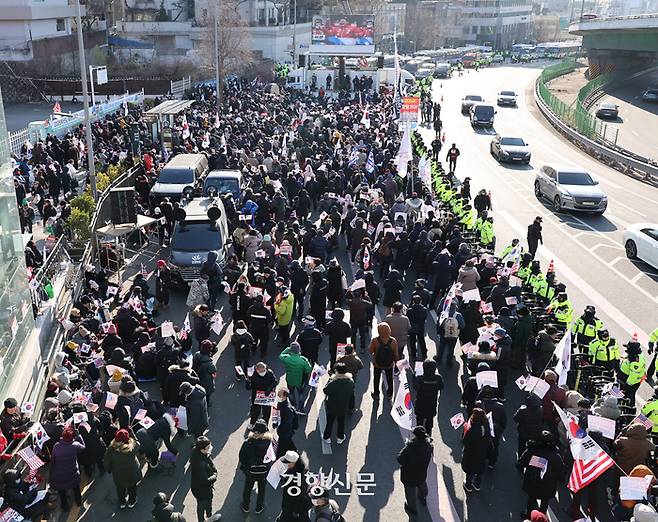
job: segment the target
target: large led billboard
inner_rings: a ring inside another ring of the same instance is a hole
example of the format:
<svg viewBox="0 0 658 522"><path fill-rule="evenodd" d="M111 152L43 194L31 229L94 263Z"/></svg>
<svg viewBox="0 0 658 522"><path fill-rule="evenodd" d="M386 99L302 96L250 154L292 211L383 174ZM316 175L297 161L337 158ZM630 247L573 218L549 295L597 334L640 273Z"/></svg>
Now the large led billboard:
<svg viewBox="0 0 658 522"><path fill-rule="evenodd" d="M319 15L313 17L313 23L311 37L310 54L355 55L359 56L373 54L375 50L374 39L374 15Z"/></svg>

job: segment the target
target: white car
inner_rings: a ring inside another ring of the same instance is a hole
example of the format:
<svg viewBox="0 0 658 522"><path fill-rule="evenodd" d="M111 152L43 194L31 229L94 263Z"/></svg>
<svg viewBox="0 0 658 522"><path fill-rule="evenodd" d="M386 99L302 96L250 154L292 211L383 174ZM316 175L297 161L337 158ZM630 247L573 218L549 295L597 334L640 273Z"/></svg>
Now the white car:
<svg viewBox="0 0 658 522"><path fill-rule="evenodd" d="M517 107L517 94L513 91L500 91L497 96L497 104L500 106L508 106Z"/></svg>
<svg viewBox="0 0 658 522"><path fill-rule="evenodd" d="M629 225L625 230L623 234L623 242L628 259L640 259L655 268L658 268L658 224L654 223L640 223Z"/></svg>

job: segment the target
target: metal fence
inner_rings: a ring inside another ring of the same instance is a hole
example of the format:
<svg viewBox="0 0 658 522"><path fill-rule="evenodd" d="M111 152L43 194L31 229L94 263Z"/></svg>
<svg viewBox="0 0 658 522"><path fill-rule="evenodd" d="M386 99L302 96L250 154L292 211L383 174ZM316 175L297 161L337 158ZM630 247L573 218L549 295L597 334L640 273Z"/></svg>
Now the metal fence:
<svg viewBox="0 0 658 522"><path fill-rule="evenodd" d="M569 105L553 94L547 86L548 82L560 76L574 71L577 65L575 60L571 59L546 68L541 74L538 85L538 91L543 101L556 116L562 121L584 136L594 140L601 139L604 132L604 124L586 110L582 103L582 99L606 82L597 78L581 89L574 105Z"/></svg>
<svg viewBox="0 0 658 522"><path fill-rule="evenodd" d="M19 155L22 147L25 142L29 140L29 132L28 128L24 128L17 131L9 134L10 152L13 154Z"/></svg>
<svg viewBox="0 0 658 522"><path fill-rule="evenodd" d="M172 96L178 97L182 97L187 89L191 89L191 77L187 76L189 77L174 81L173 79L171 82L170 91Z"/></svg>

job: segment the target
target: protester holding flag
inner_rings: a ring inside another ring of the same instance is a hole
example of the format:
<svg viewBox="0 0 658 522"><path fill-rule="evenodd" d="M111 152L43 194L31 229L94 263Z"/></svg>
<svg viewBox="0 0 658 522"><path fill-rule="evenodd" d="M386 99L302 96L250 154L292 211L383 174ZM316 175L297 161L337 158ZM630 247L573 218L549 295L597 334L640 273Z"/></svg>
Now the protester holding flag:
<svg viewBox="0 0 658 522"><path fill-rule="evenodd" d="M558 483L563 480L566 469L553 435L550 431L543 430L538 440L529 441L527 448L519 460L519 464L524 468L523 490L528 496L526 512L521 514L522 517L529 517L531 512L537 507L537 500L539 504L539 510L547 514L549 501L555 497Z"/></svg>
<svg viewBox="0 0 658 522"><path fill-rule="evenodd" d="M155 295L157 302L157 308L167 308L169 305L170 291L172 279L171 278L171 272L165 260L159 259L156 264L156 274L155 272L156 290Z"/></svg>

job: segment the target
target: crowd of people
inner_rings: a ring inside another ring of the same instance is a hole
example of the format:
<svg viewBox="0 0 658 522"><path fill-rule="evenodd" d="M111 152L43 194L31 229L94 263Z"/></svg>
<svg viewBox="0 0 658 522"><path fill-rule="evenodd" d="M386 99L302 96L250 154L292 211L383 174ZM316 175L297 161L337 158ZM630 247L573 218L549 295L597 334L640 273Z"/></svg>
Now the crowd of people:
<svg viewBox="0 0 658 522"><path fill-rule="evenodd" d="M223 197L234 248L224 267L210 252L186 298L189 314L176 323L161 320L159 312L169 306L170 268L163 258L122 286L103 267L85 266L84 288L65 323L68 338L58 355L38 423L12 398L6 399L0 422L9 449L28 437L35 454L47 464L50 490L57 493L61 510L81 502L81 472L88 478L105 470L113 476L119 510L135 508L140 482L149 480L149 469L177 466L177 437L194 437L189 465L198 521L219 519L212 507L216 478L209 418L220 408L212 401L217 379L216 356L230 345L235 357L235 379L251 391L245 409L249 432L238 454L244 478L241 511L262 514L272 473L304 480L281 480L282 502L277 521L341 520L340 507L322 482L307 482L308 458L298 434L307 414L309 388L322 386L326 424L321 440L324 446L343 445L357 421L353 413L362 402L356 382L372 366L371 401L387 401L410 436L397 456L408 514L427 510L427 474L434 450L433 435L445 373L461 373L463 414L452 424L463 431L462 467L466 495L476 495L496 466L508 426L507 402L510 386L520 386L527 398L513 416L518 438L517 463L528 499L522 519L547 520L548 503L569 477L576 437L593 441L617 462L575 490L568 512L576 519L610 512L607 491L619 521L653 510L647 502L619 497L619 477L653 477L655 465L650 432L658 433L658 395L635 416L635 393L651 370L636 339L628 341L624 355L591 306L577 319L566 290L551 265L545 274L534 254L541 239L541 218L528 227L528 252L518 239L496 251L491 195L485 187L472 198L468 176L457 178L457 144L450 146L445 170L438 154L443 141L440 104L428 103L429 92L423 91L424 120L434 128L434 136L398 131L392 94L371 92L364 99L314 97L301 93L267 94L241 81L226 87L226 112L216 115L212 87L198 86L191 92L195 103L174 120L170 153L149 141L147 126L138 113L112 115L94 125L98 156L108 163L128 161L125 123L140 124L143 172L134 181L139 212L161 218L156 226L162 246L172 234L178 202L166 200L153 208L147 196L168 156L201 151L208 156L210 169L240 169L246 186L240 198ZM40 477L13 467L4 473L4 506L34 519L52 507L28 486ZM78 132L62 141L50 138L32 148L32 173L41 165L57 179L63 177L55 162L80 161L83 149ZM154 521L185 520L164 491L153 498ZM396 388L408 380L413 400L397 413ZM62 185L49 180L47 193L54 199L68 193ZM615 430L602 433L591 417L615 421ZM219 302L227 302L230 318L218 313ZM225 328L230 332L229 345L218 342ZM141 390L147 382L157 383L154 394ZM401 155L406 140L414 157ZM275 363L283 364L284 374L275 374Z"/></svg>

